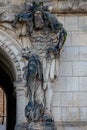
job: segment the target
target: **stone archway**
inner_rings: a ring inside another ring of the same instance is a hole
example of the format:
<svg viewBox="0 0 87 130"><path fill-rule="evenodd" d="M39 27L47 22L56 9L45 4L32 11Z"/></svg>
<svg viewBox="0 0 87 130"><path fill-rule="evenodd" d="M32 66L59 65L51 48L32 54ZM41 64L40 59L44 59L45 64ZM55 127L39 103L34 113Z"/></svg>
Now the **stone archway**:
<svg viewBox="0 0 87 130"><path fill-rule="evenodd" d="M21 56L19 54L21 48L20 45L18 45L17 41L16 41L6 33L4 31L0 30L0 84L5 92L6 93L7 103L7 129L5 130L14 130L14 125L25 121L24 112L24 108L26 103L26 99L24 91L24 86L22 78L23 73L22 68L26 65L21 60ZM21 102L22 99L22 104ZM21 110L21 114L20 112Z"/></svg>
<svg viewBox="0 0 87 130"><path fill-rule="evenodd" d="M13 129L11 130L13 130L16 122L16 93L14 88L13 83L15 80L16 76L15 69L12 63L11 64L11 60L10 58L2 48L0 46L0 86L2 86L2 88L6 94L6 98L7 100L6 105L7 109L6 111L7 115L7 119L6 124L7 124L6 126L7 130Z"/></svg>
<svg viewBox="0 0 87 130"><path fill-rule="evenodd" d="M0 30L0 47L4 49L2 50L5 50L7 54L8 54L12 61L13 62L16 73L16 80L21 80L22 76L22 72L23 62L21 62L21 55L20 57L19 52L21 48L19 44L18 45L17 41L12 38L12 37L2 30Z"/></svg>

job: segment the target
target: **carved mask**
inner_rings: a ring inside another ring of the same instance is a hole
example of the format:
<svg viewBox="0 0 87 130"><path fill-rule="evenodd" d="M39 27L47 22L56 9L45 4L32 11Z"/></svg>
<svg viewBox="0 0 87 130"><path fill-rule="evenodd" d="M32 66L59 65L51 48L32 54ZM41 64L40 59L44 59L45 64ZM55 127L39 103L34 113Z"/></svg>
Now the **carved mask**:
<svg viewBox="0 0 87 130"><path fill-rule="evenodd" d="M36 11L34 14L34 24L35 28L40 29L44 27L44 23L43 16L41 11Z"/></svg>

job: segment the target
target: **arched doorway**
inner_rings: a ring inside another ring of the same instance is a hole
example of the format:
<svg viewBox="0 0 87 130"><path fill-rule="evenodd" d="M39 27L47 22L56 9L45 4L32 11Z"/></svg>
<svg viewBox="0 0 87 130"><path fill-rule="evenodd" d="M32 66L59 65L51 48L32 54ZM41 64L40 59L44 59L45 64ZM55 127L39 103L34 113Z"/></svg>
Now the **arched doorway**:
<svg viewBox="0 0 87 130"><path fill-rule="evenodd" d="M15 125L16 121L16 94L13 83L14 83L14 82L16 78L15 69L13 64L10 58L6 52L0 47L0 86L2 86L2 88L6 95L6 116L7 114L6 121L6 130L14 130Z"/></svg>

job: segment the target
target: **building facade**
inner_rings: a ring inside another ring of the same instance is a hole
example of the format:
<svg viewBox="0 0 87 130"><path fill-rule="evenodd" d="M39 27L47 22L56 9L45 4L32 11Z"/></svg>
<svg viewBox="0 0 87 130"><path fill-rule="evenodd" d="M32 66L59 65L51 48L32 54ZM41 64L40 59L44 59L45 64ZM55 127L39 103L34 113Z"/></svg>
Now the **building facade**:
<svg viewBox="0 0 87 130"><path fill-rule="evenodd" d="M55 81L54 91L52 105L52 112L54 116L55 121L58 127L58 130L86 130L87 128L87 115L86 117L87 111L87 98L86 100L87 94L87 49L87 15L86 17L87 11L87 4L86 0L75 1L73 0L67 1L69 0L58 0L60 1L54 0L56 1L52 1L53 7L53 11L58 19L63 25L64 27L67 31L67 39L63 48L60 55L60 59L59 76L58 80ZM20 10L24 2L23 0L16 1L12 0L5 0L3 1L1 0L0 13L0 84L6 95L6 114L5 112L6 118L6 124L7 130L13 130L17 124L25 124L26 120L24 112L25 107L28 101L26 94L25 81L24 83L23 76L24 72L23 68L26 64L25 60L22 58L21 53L21 49L31 45L29 37L25 36L26 31L26 27L24 24L18 25L18 28L13 28L11 24L13 18L13 14L14 14ZM1 93L2 91L0 88L0 97L1 95L0 101L3 97ZM2 104L0 102L0 112L1 110L2 112L1 108ZM14 5L20 5L18 6L12 6Z"/></svg>

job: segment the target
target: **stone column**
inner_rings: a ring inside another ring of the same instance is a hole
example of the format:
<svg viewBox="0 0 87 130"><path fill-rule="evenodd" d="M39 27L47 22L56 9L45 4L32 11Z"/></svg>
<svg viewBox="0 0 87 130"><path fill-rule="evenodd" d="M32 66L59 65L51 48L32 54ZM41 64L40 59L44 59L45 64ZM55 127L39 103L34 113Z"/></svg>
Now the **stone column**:
<svg viewBox="0 0 87 130"><path fill-rule="evenodd" d="M17 99L16 103L17 101L16 106L16 123L15 130L20 130L20 128L18 128L24 126L24 124L26 124L25 110L25 107L27 103L27 99L25 95L25 84L22 80L21 82L17 82L15 83L16 89L16 97Z"/></svg>

